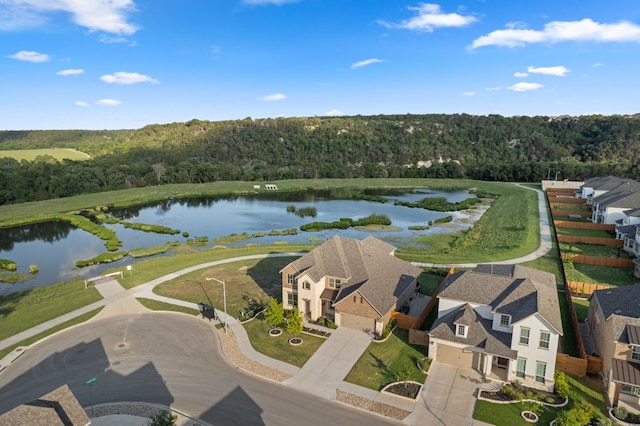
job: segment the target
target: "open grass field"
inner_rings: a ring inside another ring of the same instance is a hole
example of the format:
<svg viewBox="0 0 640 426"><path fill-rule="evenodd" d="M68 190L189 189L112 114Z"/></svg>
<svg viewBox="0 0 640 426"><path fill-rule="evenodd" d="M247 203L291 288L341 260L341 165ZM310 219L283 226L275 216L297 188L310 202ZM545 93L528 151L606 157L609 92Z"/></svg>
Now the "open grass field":
<svg viewBox="0 0 640 426"><path fill-rule="evenodd" d="M372 342L359 359L345 378L345 381L379 391L384 385L401 380L414 380L423 384L427 376L419 370L416 363L425 356L426 347L407 344L408 331L396 328L386 341L381 343Z"/></svg>
<svg viewBox="0 0 640 426"><path fill-rule="evenodd" d="M569 386L569 402L566 407L556 408L546 406L542 406L539 413L539 420L536 424L548 425L560 412L571 408L576 401L584 401L593 408L595 416L602 418L607 418L606 405L604 399L601 381L597 378L591 378L577 379L567 375ZM523 419L520 414L524 409L528 409L526 403L502 404L497 404L486 401L476 401L476 406L473 418L487 423L499 426L503 426L532 425Z"/></svg>
<svg viewBox="0 0 640 426"><path fill-rule="evenodd" d="M0 340L7 338L32 327L102 299L98 291L92 286L86 289L82 280L59 284L44 288L39 288L25 292L13 294L8 296L0 297L0 316L1 320L0 333Z"/></svg>
<svg viewBox="0 0 640 426"><path fill-rule="evenodd" d="M26 160L27 161L34 161L38 157L45 156L49 156L59 161L65 160L65 159L77 161L87 160L91 157L83 152L68 148L59 148L55 149L37 149L15 150L0 150L0 158L8 157L16 159L18 161Z"/></svg>
<svg viewBox="0 0 640 426"><path fill-rule="evenodd" d="M326 339L302 333L299 337L303 338L303 343L298 346L294 346L288 343L289 336L285 331L278 336L270 336L268 332L271 327L265 322L258 318L243 324L253 347L259 352L272 358L280 360L299 367L302 367L321 345Z"/></svg>
<svg viewBox="0 0 640 426"><path fill-rule="evenodd" d="M171 304L156 300L152 299L144 298L137 298L136 300L142 304L142 305L151 310L176 312L185 313L191 315L199 315L200 313L198 310L189 308L182 306Z"/></svg>
<svg viewBox="0 0 640 426"><path fill-rule="evenodd" d="M266 304L270 295L280 300L281 284L279 270L296 258L294 257L279 257L277 258L255 259L225 264L218 266L201 270L159 285L153 290L156 294L196 303L204 303L212 305L217 310L223 311L223 285L214 280L206 280L212 277L226 282L227 313L235 318L239 317L241 311L246 311L252 298Z"/></svg>

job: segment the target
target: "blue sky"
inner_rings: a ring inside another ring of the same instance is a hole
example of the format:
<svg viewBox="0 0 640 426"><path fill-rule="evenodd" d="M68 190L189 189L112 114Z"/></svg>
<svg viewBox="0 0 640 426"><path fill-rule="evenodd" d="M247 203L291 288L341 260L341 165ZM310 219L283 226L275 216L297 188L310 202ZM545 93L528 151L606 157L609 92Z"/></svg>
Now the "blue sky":
<svg viewBox="0 0 640 426"><path fill-rule="evenodd" d="M531 1L477 0L431 3L400 0L0 0L0 129L132 129L155 123L252 118L348 115L452 113L518 115L634 114L640 112L640 3L636 0L541 0Z"/></svg>

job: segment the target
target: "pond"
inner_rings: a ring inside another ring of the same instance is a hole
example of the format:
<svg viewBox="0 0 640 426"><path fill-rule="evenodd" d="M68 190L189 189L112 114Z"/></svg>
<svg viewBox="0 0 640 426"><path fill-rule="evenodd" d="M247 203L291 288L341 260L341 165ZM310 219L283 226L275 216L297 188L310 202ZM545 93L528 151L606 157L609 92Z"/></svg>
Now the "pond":
<svg viewBox="0 0 640 426"><path fill-rule="evenodd" d="M294 228L315 221L331 222L346 217L356 219L375 214L387 215L391 219L393 230L373 232L355 229L312 232L299 231L297 235L260 237L223 245L232 246L252 243L267 244L279 241L294 243L305 243L323 241L337 235L361 239L371 234L396 246L409 241L419 235L448 232L472 226L466 212L445 213L393 205L395 201L415 202L427 197L446 197L449 202L458 202L474 196L467 191L444 191L419 189L410 191L378 191L368 194L382 196L388 200L385 204L374 201L333 199L328 192L273 193L247 196L172 199L156 203L109 211L113 216L132 222L161 225L189 233L189 238L208 237L209 243L205 247L216 245L214 239L234 234L266 232ZM89 277L101 274L104 270L136 263L136 259L128 257L116 262L82 268L75 268L76 261L89 259L106 251L102 240L65 222L47 222L12 228L0 229L0 259L8 259L18 264L18 272L28 274L30 264L36 264L40 271L27 281L14 284L0 283L0 295L40 286L45 286L79 277ZM114 228L119 239L123 240L122 250L147 247L171 241L187 242L183 236L151 233L125 228L121 225L105 225ZM435 226L425 231L411 231L408 226L422 225L447 216L453 216L455 221L445 226ZM287 210L291 205L298 209L307 207L316 209L316 217L303 217Z"/></svg>

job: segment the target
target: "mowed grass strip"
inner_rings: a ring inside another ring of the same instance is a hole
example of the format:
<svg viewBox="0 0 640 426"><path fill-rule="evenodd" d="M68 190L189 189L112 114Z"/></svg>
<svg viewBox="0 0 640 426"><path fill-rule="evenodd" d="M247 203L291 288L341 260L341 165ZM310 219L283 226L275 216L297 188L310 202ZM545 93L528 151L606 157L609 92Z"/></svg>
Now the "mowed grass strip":
<svg viewBox="0 0 640 426"><path fill-rule="evenodd" d="M595 284L606 284L614 286L619 286L632 285L639 280L633 276L633 268L622 268L602 266L573 263L573 268L566 267L565 272L567 280Z"/></svg>
<svg viewBox="0 0 640 426"><path fill-rule="evenodd" d="M148 309L156 311L165 311L185 313L191 315L199 315L200 313L197 309L193 309L186 307L172 304L152 299L144 298L137 298L135 299Z"/></svg>
<svg viewBox="0 0 640 426"><path fill-rule="evenodd" d="M631 259L634 257L620 247L605 246L599 245L576 244L562 243L560 249L564 252L585 255L592 256Z"/></svg>
<svg viewBox="0 0 640 426"><path fill-rule="evenodd" d="M6 158L8 157L16 159L18 161L26 160L27 161L33 161L38 158L36 157L49 156L59 161L65 160L65 159L77 161L88 160L86 159L92 158L87 154L83 152L68 148L60 148L56 149L36 149L14 150L0 150L0 158Z"/></svg>
<svg viewBox="0 0 640 426"><path fill-rule="evenodd" d="M224 307L223 285L215 280L206 280L213 277L226 283L227 313L231 316L237 318L241 311L246 311L250 303L251 298L266 304L270 295L281 300L281 283L279 271L297 257L278 257L276 258L252 259L225 264L201 270L159 285L154 289L154 293L164 296L195 303L203 303L212 305L217 310L222 311Z"/></svg>
<svg viewBox="0 0 640 426"><path fill-rule="evenodd" d="M0 350L0 359L3 358L16 348L22 346L28 346L44 338L57 332L78 324L80 324L92 318L100 312L104 308L102 307L96 309L72 319L49 329L34 336L2 350Z"/></svg>
<svg viewBox="0 0 640 426"><path fill-rule="evenodd" d="M387 384L396 381L400 376L404 380L413 380L424 384L426 376L417 366L417 362L426 355L426 347L407 344L408 331L397 327L386 341L380 343L372 342L358 360L344 380L351 383L375 390L379 390Z"/></svg>
<svg viewBox="0 0 640 426"><path fill-rule="evenodd" d="M102 299L102 297L93 285L85 290L83 281L78 280L70 283L63 283L43 288L39 288L6 296L0 297L0 316L1 320L0 335L0 341L40 324Z"/></svg>
<svg viewBox="0 0 640 426"><path fill-rule="evenodd" d="M269 357L294 365L301 368L323 343L326 339L304 333L299 336L303 339L303 343L297 346L291 345L288 341L290 337L285 331L278 336L271 336L268 332L271 327L259 317L255 319L242 324L247 332L250 341L255 350Z"/></svg>
<svg viewBox="0 0 640 426"><path fill-rule="evenodd" d="M613 236L606 231L602 230L587 229L571 228L560 227L556 227L556 232L558 235L577 236L587 237L604 238L613 238Z"/></svg>

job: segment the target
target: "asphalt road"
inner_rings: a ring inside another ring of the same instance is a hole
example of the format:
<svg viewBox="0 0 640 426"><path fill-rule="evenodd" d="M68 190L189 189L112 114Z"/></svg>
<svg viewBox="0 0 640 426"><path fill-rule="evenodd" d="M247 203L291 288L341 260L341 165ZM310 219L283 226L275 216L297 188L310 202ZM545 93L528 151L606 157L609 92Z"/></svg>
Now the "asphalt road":
<svg viewBox="0 0 640 426"><path fill-rule="evenodd" d="M243 372L234 368L221 356L218 338L209 324L197 318L179 314L153 313L124 315L89 322L54 335L36 344L10 366L0 373L0 414L18 405L33 400L67 382L82 406L103 403L126 401L143 401L167 405L215 425L345 425L398 424L379 417L306 394ZM84 382L96 378L90 386Z"/></svg>

